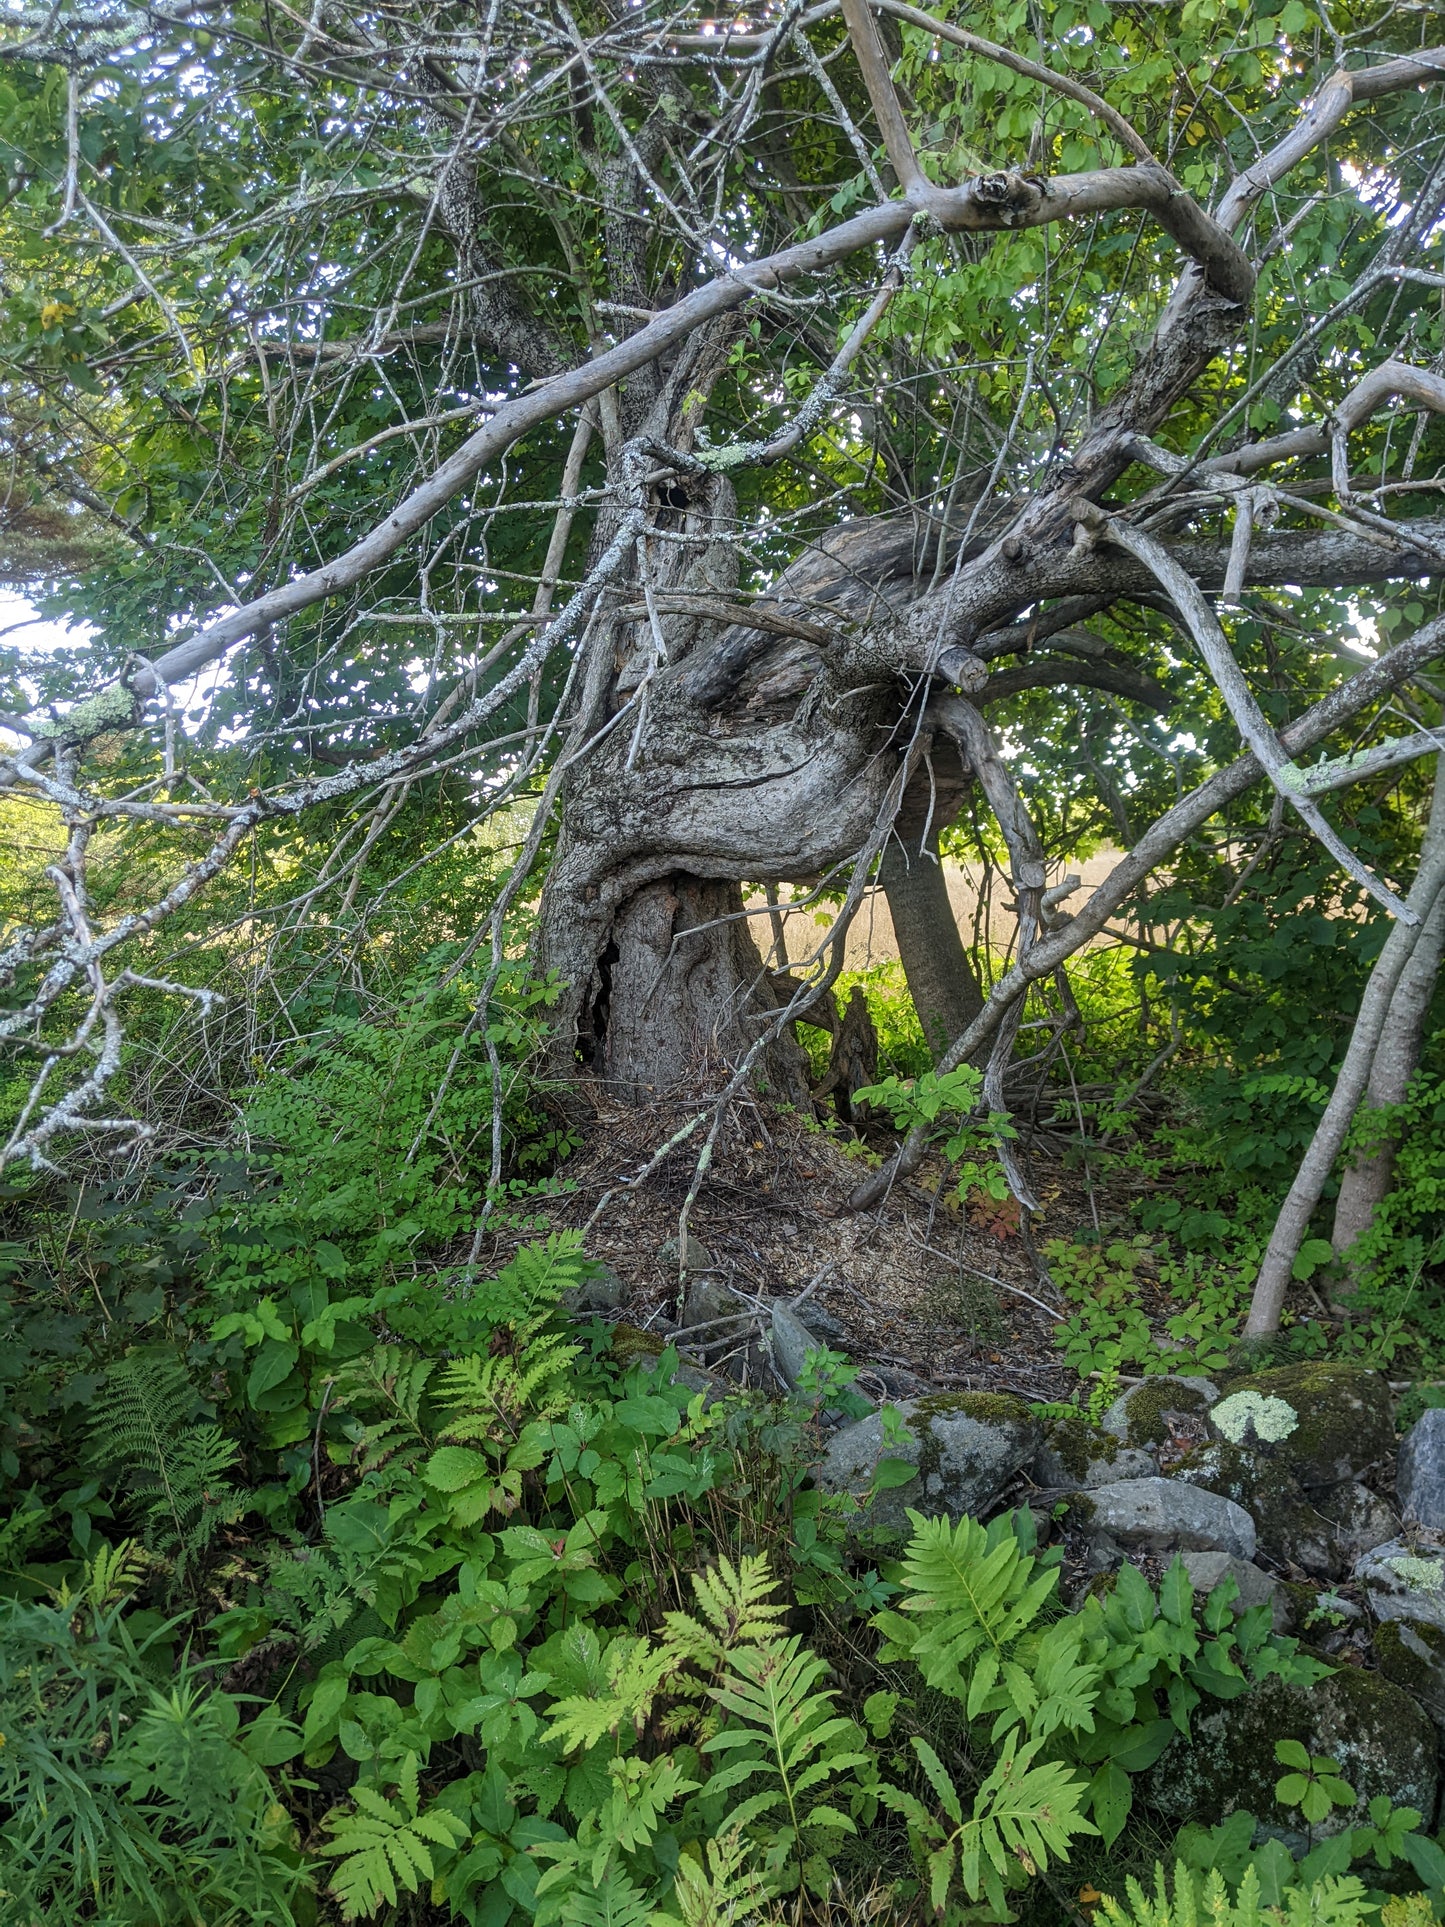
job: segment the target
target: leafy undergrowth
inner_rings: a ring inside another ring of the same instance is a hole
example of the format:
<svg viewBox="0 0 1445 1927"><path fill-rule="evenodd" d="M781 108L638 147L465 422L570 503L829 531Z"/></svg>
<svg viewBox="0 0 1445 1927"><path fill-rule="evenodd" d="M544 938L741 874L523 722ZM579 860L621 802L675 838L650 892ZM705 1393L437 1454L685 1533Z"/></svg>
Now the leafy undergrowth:
<svg viewBox="0 0 1445 1927"><path fill-rule="evenodd" d="M1369 1822L1302 1857L1231 1830L1166 1832L1147 1805L1147 1772L1202 1708L1271 1675L1308 1685L1324 1662L1271 1631L1267 1607L1234 1616L1232 1580L1200 1603L1179 1564L1153 1582L1126 1566L1111 1588L1066 1602L1061 1554L1027 1511L959 1523L915 1517L907 1545L870 1543L858 1500L817 1490L826 1374L812 1403L705 1398L674 1379L675 1354L631 1354L607 1325L569 1322L563 1300L598 1268L561 1217L588 1197L587 1156L559 1165L566 1131L520 1073L547 996L517 979L497 1031L506 1181L489 1192L493 1070L464 1003L421 984L401 1025L336 1020L249 1094L249 1153L175 1168L139 1196L23 1185L6 1200L4 1518L0 1528L0 1920L10 1927L69 1920L133 1927L272 1927L351 1920L509 1927L717 1927L751 1920L1077 1921L1081 1892L1112 1924L1285 1919L1403 1926L1401 1882L1430 1919L1445 1893L1445 1856L1414 1813L1376 1802ZM1162 1260L1160 1230L1048 1251L1078 1322L1042 1315L1058 1373L1095 1373L1095 1401L1169 1318L1183 1359L1208 1368L1236 1307L1209 1252ZM963 1127L973 1076L880 1089L902 1125L916 1108L940 1134L931 1190L911 1191L879 1234L925 1219L924 1249L954 1225L1011 1259L1019 1230L980 1173L1005 1139L990 1120ZM842 1184L860 1167L842 1136L779 1118L793 1160ZM1331 1798L1332 1761L1281 1762L1280 1800ZM504 1263L471 1265L464 1231L487 1201ZM907 1470L884 1458L880 1489Z"/></svg>

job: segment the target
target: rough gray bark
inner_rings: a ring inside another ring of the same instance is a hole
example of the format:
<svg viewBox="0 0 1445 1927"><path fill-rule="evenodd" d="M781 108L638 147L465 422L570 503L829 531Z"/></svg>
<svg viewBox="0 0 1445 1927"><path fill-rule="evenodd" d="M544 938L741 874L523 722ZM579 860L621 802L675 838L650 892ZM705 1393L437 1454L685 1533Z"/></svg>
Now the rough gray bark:
<svg viewBox="0 0 1445 1927"><path fill-rule="evenodd" d="M1374 1055L1363 1101L1371 1112L1403 1103L1419 1061L1425 1027L1445 947L1445 895L1442 891L1428 915L1391 1000L1388 1017ZM1371 1225L1376 1209L1392 1188L1397 1142L1388 1127L1355 1157L1342 1176L1331 1240L1337 1256L1346 1257L1362 1233ZM1442 755L1437 764L1427 843L1445 842L1445 759Z"/></svg>
<svg viewBox="0 0 1445 1927"><path fill-rule="evenodd" d="M910 994L931 1054L936 1061L982 1010L983 994L960 935L939 851L939 830L956 815L962 790L962 771L955 756L943 757L944 745L938 745L925 772L911 784L880 863L878 880L886 895L896 943Z"/></svg>
<svg viewBox="0 0 1445 1927"><path fill-rule="evenodd" d="M778 1004L743 912L741 893L736 883L677 875L644 886L628 898L613 923L611 943L596 967L593 996L582 1017L579 1038L583 1058L617 1095L639 1103L668 1089L657 1078L712 1088L726 1081ZM791 1038L784 1036L770 1045L759 1065L759 1080L777 1097L804 1106L808 1101L806 1059Z"/></svg>

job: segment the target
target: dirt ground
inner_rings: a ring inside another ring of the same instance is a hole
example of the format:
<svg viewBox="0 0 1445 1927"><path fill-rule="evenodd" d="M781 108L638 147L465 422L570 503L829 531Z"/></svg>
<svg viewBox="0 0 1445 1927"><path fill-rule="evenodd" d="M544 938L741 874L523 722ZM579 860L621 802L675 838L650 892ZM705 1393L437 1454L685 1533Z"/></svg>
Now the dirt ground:
<svg viewBox="0 0 1445 1927"><path fill-rule="evenodd" d="M1036 1144L1030 1167L1044 1209L1027 1236L1012 1204L962 1211L938 1194L940 1171L927 1165L871 1213L851 1212L847 1196L895 1140L879 1129L864 1146L844 1127L832 1133L750 1102L721 1137L688 1219L688 1235L707 1248L710 1276L759 1302L808 1295L819 1336L866 1368L860 1389L897 1398L926 1390L1010 1390L1035 1401L1067 1398L1078 1382L1061 1364L1052 1336L1064 1304L1030 1253L1043 1238L1074 1233L1092 1222L1088 1199L1078 1176ZM625 1321L662 1336L678 1327L677 1231L706 1124L640 1183L636 1176L702 1105L659 1103L640 1111L602 1098L563 1174L569 1189L548 1212L553 1225L585 1228L588 1251L623 1282Z"/></svg>

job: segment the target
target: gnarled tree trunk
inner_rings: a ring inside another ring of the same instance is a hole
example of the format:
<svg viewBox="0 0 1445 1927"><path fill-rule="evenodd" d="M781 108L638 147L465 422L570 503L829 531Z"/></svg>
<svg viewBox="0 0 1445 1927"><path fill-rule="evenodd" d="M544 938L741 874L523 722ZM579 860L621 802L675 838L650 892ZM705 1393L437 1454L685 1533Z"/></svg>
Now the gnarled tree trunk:
<svg viewBox="0 0 1445 1927"><path fill-rule="evenodd" d="M752 936L740 889L742 882L811 884L846 867L887 826L907 772L920 767L928 744L902 683L861 673L857 650L844 644L843 620L867 615L880 600L910 601L923 545L910 520L840 524L782 576L765 607L774 622L791 613L803 635L715 622L668 635L668 659L653 670L642 727L623 721L569 779L557 849L543 896L534 960L568 985L556 1014L557 1069L571 1073L578 1062L630 1099L694 1084L706 1064L715 1073L736 1069L780 1004ZM756 1066L758 1081L795 1101L806 1094L802 1053L787 1032L767 1046ZM630 694L626 669L613 679L606 708L614 717ZM923 921L910 908L900 922L916 955ZM955 810L963 778L954 758L947 784ZM953 961L963 962L955 928Z"/></svg>

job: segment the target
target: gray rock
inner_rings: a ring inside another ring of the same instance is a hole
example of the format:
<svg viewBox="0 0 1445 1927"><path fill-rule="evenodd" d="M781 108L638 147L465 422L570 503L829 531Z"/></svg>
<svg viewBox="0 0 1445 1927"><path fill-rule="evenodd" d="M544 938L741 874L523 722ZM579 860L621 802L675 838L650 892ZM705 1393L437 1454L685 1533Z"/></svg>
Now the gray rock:
<svg viewBox="0 0 1445 1927"><path fill-rule="evenodd" d="M881 1461L894 1458L918 1469L904 1484L880 1493L856 1522L862 1530L893 1540L908 1536L907 1510L954 1519L986 1513L1012 1477L1036 1455L1040 1438L1039 1426L1025 1402L1005 1395L962 1394L899 1402L893 1409L902 1419L903 1436L898 1443L885 1443L885 1414L873 1414L838 1431L829 1442L820 1467L819 1481L824 1491L866 1497Z"/></svg>
<svg viewBox="0 0 1445 1927"><path fill-rule="evenodd" d="M1354 1575L1364 1588L1370 1608L1377 1621L1403 1620L1445 1632L1445 1548L1437 1541L1426 1541L1423 1537L1417 1545L1395 1540L1371 1549L1356 1563Z"/></svg>
<svg viewBox="0 0 1445 1927"><path fill-rule="evenodd" d="M708 1248L699 1240L688 1234L683 1271L689 1278L713 1268L714 1260ZM658 1254L662 1267L674 1276L678 1273L679 1265L679 1242L674 1236L665 1241Z"/></svg>
<svg viewBox="0 0 1445 1927"><path fill-rule="evenodd" d="M1375 1548L1395 1539L1399 1531L1399 1520L1387 1502L1357 1481L1334 1488L1318 1500L1319 1509L1330 1522L1331 1534L1342 1566L1353 1566L1358 1559Z"/></svg>
<svg viewBox="0 0 1445 1927"><path fill-rule="evenodd" d="M1248 1562L1257 1548L1254 1522L1241 1507L1218 1494L1184 1482L1155 1477L1119 1482L1095 1488L1075 1501L1074 1514L1083 1520L1090 1539L1123 1549L1162 1552L1174 1550L1223 1551Z"/></svg>
<svg viewBox="0 0 1445 1927"><path fill-rule="evenodd" d="M1116 1399L1100 1421L1101 1430L1123 1443L1138 1447L1163 1444L1171 1431L1170 1421L1188 1423L1199 1419L1219 1395L1216 1386L1206 1378L1182 1375L1152 1377L1128 1389Z"/></svg>
<svg viewBox="0 0 1445 1927"><path fill-rule="evenodd" d="M1430 1825L1437 1795L1436 1735L1429 1719L1403 1690L1378 1674L1344 1665L1330 1676L1307 1686L1286 1686L1275 1676L1266 1679L1235 1700L1222 1703L1206 1700L1192 1713L1190 1736L1175 1738L1139 1788L1147 1802L1171 1821L1193 1820L1211 1826L1242 1807L1273 1826L1297 1824L1297 1815L1276 1803L1274 1789L1281 1772L1273 1750L1278 1738L1296 1738L1312 1753L1331 1757L1358 1796L1354 1808L1335 1809L1315 1830L1318 1838L1366 1823L1368 1802L1379 1794L1420 1811Z"/></svg>
<svg viewBox="0 0 1445 1927"><path fill-rule="evenodd" d="M782 1305L775 1305L772 1310L771 1329L772 1357L778 1372L791 1392L796 1393L809 1354L822 1349L822 1342L797 1316Z"/></svg>
<svg viewBox="0 0 1445 1927"><path fill-rule="evenodd" d="M1115 1437L1092 1429L1082 1415L1057 1418L1049 1422L1042 1445L1030 1473L1040 1487L1083 1489L1157 1475L1159 1468L1152 1455L1142 1449L1120 1445Z"/></svg>
<svg viewBox="0 0 1445 1927"><path fill-rule="evenodd" d="M619 1310L625 1302L628 1294L625 1285L610 1269L603 1268L599 1274L560 1294L559 1305L569 1317L578 1318Z"/></svg>
<svg viewBox="0 0 1445 1927"><path fill-rule="evenodd" d="M846 1353L852 1351L853 1341L842 1322L818 1302L815 1297L800 1300L785 1300L786 1308L802 1321L820 1342L835 1350Z"/></svg>
<svg viewBox="0 0 1445 1927"><path fill-rule="evenodd" d="M688 1329L713 1325L724 1319L745 1317L751 1309L717 1276L704 1275L690 1278L684 1297L683 1310L683 1328ZM707 1341L726 1336L726 1331L722 1329L707 1335Z"/></svg>
<svg viewBox="0 0 1445 1927"><path fill-rule="evenodd" d="M1425 1411L1399 1446L1397 1488L1405 1521L1436 1530L1445 1529L1445 1409L1435 1408Z"/></svg>
<svg viewBox="0 0 1445 1927"><path fill-rule="evenodd" d="M1288 1597L1279 1581L1253 1563L1236 1558L1225 1552L1187 1551L1180 1555L1194 1591L1207 1596L1226 1578L1233 1578L1239 1590L1234 1610L1237 1615L1263 1603L1272 1608L1272 1628L1277 1633L1289 1631L1293 1617Z"/></svg>

